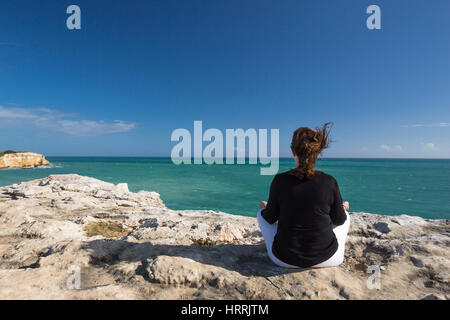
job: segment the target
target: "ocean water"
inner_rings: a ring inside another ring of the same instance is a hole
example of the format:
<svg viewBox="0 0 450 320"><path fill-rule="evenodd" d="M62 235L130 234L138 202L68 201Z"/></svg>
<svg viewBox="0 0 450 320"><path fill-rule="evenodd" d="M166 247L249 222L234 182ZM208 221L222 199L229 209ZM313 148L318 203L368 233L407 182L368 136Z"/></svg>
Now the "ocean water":
<svg viewBox="0 0 450 320"><path fill-rule="evenodd" d="M75 173L96 178L113 183L127 182L131 191L145 190L158 192L167 206L174 209L208 209L248 216L256 216L259 201L267 199L269 187L273 176L260 176L260 165L174 165L169 158L131 158L49 157L52 166L48 168L0 170L0 187L24 181L45 177L51 174ZM339 184L343 198L350 202L350 211L360 211L388 215L397 215L404 214L420 216L426 218L450 218L450 160L384 159L323 159L318 161L317 168L335 177ZM292 159L281 159L279 172L285 171L296 165Z"/></svg>

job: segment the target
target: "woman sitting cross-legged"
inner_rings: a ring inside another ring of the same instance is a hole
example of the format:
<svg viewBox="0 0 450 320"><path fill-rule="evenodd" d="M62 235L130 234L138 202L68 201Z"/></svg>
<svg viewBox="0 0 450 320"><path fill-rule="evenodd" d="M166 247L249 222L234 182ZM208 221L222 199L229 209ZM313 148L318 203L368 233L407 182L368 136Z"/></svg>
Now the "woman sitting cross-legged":
<svg viewBox="0 0 450 320"><path fill-rule="evenodd" d="M315 169L315 164L319 155L329 144L330 123L328 123L315 130L307 127L301 127L294 132L291 145L291 149L296 162L296 168L275 176L271 184L268 202L262 201L257 217L260 228L265 241L268 254L270 258L276 265L289 268L308 267L326 267L337 266L343 262L344 256L345 243L350 223L350 218L346 210L350 209L347 201L343 203L337 181L331 176Z"/></svg>

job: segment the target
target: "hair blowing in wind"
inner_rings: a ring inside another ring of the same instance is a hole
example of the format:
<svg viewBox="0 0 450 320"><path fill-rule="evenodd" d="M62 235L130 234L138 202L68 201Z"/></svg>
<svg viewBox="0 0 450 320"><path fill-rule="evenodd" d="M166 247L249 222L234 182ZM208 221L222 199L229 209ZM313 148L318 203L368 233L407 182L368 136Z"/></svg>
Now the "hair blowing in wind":
<svg viewBox="0 0 450 320"><path fill-rule="evenodd" d="M292 150L298 159L298 166L289 172L301 179L306 178L311 178L315 173L315 164L322 151L328 147L331 141L330 134L332 123L328 122L314 129L307 127L301 127L296 130L293 135L291 145Z"/></svg>

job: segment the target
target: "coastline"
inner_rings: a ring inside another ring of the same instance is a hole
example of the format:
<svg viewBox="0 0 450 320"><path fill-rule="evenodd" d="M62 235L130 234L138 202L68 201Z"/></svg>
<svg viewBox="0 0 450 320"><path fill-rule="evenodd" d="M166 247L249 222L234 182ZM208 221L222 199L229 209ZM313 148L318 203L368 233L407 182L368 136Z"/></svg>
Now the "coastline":
<svg viewBox="0 0 450 320"><path fill-rule="evenodd" d="M74 173L95 178L113 183L128 182L131 191L136 192L140 190L157 190L167 205L171 209L215 210L247 216L256 216L255 204L267 197L268 188L273 177L259 175L258 167L253 165L206 165L175 166L169 158L50 158L51 168L40 167L39 170L0 170L0 186L5 186L24 181L43 178L51 174L65 174ZM352 211L373 213L385 215L397 215L404 214L436 219L450 219L450 203L446 196L450 190L447 182L450 177L450 161L426 161L410 160L406 161L328 160L319 161L318 169L334 176L339 183L343 197L350 202ZM292 168L292 161L280 160L280 173ZM177 182L177 188L172 187Z"/></svg>
<svg viewBox="0 0 450 320"><path fill-rule="evenodd" d="M0 299L9 299L260 299L448 299L450 290L449 279L449 220L442 219L436 220L410 216L384 216L366 213L351 213L351 227L348 238L344 263L337 268L288 270L273 265L268 258L255 218L207 210L172 210L165 206L158 193L145 191L130 193L127 184L113 184L92 178L73 175L53 175L45 178L0 188ZM81 273L80 289L74 290L67 288L68 268L75 265ZM381 289L370 289L367 284L370 276L367 272L369 266L378 266L381 273Z"/></svg>

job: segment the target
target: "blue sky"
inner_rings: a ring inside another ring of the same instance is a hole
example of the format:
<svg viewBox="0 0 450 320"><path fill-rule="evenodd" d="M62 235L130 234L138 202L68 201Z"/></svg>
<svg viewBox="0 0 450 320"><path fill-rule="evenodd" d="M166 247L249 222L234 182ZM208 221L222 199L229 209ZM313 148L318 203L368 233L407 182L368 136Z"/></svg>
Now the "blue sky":
<svg viewBox="0 0 450 320"><path fill-rule="evenodd" d="M450 158L450 2L446 0L370 1L231 0L175 1L113 1L109 0L33 1L20 0L0 2L0 149L28 150L55 156L168 156L175 143L170 141L171 132L177 128L193 129L193 120L202 120L204 128L280 128L280 154L287 157L292 131L299 126L314 126L329 121L334 122L333 135L335 142L323 155L331 157L413 157ZM365 9L373 3L381 7L381 30L367 30ZM66 9L71 3L81 7L81 30L68 30Z"/></svg>

